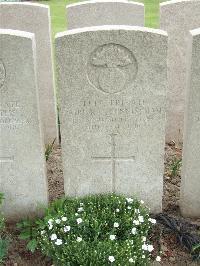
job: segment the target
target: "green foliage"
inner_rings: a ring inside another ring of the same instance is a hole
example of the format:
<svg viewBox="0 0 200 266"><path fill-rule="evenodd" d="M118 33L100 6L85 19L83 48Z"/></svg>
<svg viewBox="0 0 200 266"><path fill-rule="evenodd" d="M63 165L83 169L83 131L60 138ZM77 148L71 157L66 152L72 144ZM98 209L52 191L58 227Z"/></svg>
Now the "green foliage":
<svg viewBox="0 0 200 266"><path fill-rule="evenodd" d="M171 171L171 176L174 177L178 175L182 164L182 160L175 157L173 159L170 167Z"/></svg>
<svg viewBox="0 0 200 266"><path fill-rule="evenodd" d="M200 242L199 244L193 247L192 256L193 254L194 259L200 262Z"/></svg>
<svg viewBox="0 0 200 266"><path fill-rule="evenodd" d="M4 219L2 214L0 212L0 234L4 228L5 224L4 223ZM1 207L4 197L3 193L0 193L0 205Z"/></svg>
<svg viewBox="0 0 200 266"><path fill-rule="evenodd" d="M54 141L46 146L45 155L46 161L48 161L49 157L51 154L53 150L53 149L56 139L54 139Z"/></svg>
<svg viewBox="0 0 200 266"><path fill-rule="evenodd" d="M2 204L4 197L3 193L0 192L0 206Z"/></svg>
<svg viewBox="0 0 200 266"><path fill-rule="evenodd" d="M143 204L143 202L112 194L110 195L99 195L80 198L68 198L55 201L46 211L46 216L42 219L38 219L33 222L29 221L24 221L17 225L21 230L20 238L29 240L27 248L33 252L37 248L52 259L56 265L66 265L70 266L87 265L93 265L97 266L108 265L148 265L153 247L147 239L148 234L155 220L150 218L148 210Z"/></svg>
<svg viewBox="0 0 200 266"><path fill-rule="evenodd" d="M0 212L0 264L2 264L7 255L8 249L9 241L5 236L4 230L5 228L5 221L3 216ZM0 193L0 207L2 203L4 198L3 193Z"/></svg>
<svg viewBox="0 0 200 266"><path fill-rule="evenodd" d="M9 240L5 238L1 238L0 236L0 264L2 264L6 257L8 252Z"/></svg>

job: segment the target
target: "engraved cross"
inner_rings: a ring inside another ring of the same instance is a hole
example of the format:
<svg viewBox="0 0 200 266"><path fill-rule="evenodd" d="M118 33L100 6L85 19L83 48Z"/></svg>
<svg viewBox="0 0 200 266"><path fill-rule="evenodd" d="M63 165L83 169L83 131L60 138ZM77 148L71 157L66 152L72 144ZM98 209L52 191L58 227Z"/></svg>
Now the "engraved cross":
<svg viewBox="0 0 200 266"><path fill-rule="evenodd" d="M115 192L116 190L116 162L119 161L133 161L135 158L135 156L121 157L122 156L117 157L116 154L116 143L115 138L117 134L114 134L114 133L110 135L111 139L111 156L105 157L107 156L97 157L92 157L93 160L98 161L111 161L112 165L112 191Z"/></svg>

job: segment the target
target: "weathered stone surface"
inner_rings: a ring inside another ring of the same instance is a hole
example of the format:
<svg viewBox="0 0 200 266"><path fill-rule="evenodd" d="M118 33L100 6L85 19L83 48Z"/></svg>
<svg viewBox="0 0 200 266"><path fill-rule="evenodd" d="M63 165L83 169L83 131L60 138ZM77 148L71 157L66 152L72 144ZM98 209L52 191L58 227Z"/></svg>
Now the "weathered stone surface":
<svg viewBox="0 0 200 266"><path fill-rule="evenodd" d="M161 211L163 184L163 163L165 139L165 94L167 74L167 35L162 31L137 27L121 26L100 26L65 32L57 35L56 44L61 107L61 123L65 186L66 195L82 195L92 193L115 192L130 195L136 195L147 203L153 212Z"/></svg>
<svg viewBox="0 0 200 266"><path fill-rule="evenodd" d="M186 54L188 34L189 30L195 29L200 26L200 0L176 0L174 1L170 1L160 4L160 28L168 32L169 39L168 62L168 103L167 120L166 139L169 143L172 139L178 144L182 142L183 136L184 106L184 99L186 87Z"/></svg>
<svg viewBox="0 0 200 266"><path fill-rule="evenodd" d="M35 34L36 42L37 68L37 74L39 90L39 95L41 115L42 122L45 141L46 144L52 142L56 138L58 134L57 129L57 120L56 101L54 93L54 83L52 63L50 18L50 13L49 8L45 5L29 3L0 3L0 28L5 28L9 29L20 30L30 32Z"/></svg>
<svg viewBox="0 0 200 266"><path fill-rule="evenodd" d="M35 42L33 34L19 31L7 30L0 30L0 192L4 192L5 198L3 210L8 219L16 219L40 213L37 210L40 204L47 205L47 188L43 147L38 110L38 99L36 82L35 57Z"/></svg>
<svg viewBox="0 0 200 266"><path fill-rule="evenodd" d="M67 28L71 29L94 26L111 25L121 25L140 26L144 26L144 4L125 0L94 0L92 1L88 1L72 4L66 6L67 12Z"/></svg>
<svg viewBox="0 0 200 266"><path fill-rule="evenodd" d="M191 39L190 43L191 45L188 50L188 76L186 100L185 125L184 123L184 138L183 161L182 171L181 188L181 197L180 204L181 210L183 215L189 217L200 217L200 140L200 80L199 76L200 70L200 29L191 31Z"/></svg>

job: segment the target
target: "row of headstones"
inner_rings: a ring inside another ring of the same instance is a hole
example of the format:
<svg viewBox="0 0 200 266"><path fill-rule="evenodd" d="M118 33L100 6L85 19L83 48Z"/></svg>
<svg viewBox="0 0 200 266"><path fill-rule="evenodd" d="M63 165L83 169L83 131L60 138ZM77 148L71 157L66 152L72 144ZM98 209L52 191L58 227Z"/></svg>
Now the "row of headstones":
<svg viewBox="0 0 200 266"><path fill-rule="evenodd" d="M153 212L160 212L162 203L165 127L167 72L167 34L159 30L127 26L102 26L72 30L58 35L56 41L57 68L60 92L62 142L65 188L66 195L80 195L113 191L130 195L135 194L146 201ZM7 195L4 208L7 217L15 218L35 213L39 203L47 205L48 201L44 156L43 157L42 131L44 132L46 144L57 135L55 103L51 57L49 10L46 6L31 4L9 4L0 4L0 28L9 28L32 32L32 33L9 30L1 30L0 51L0 136L0 174L1 190ZM191 32L193 40L184 41L191 44L188 54L189 58L184 68L192 63L192 68L188 68L189 79L187 113L185 120L185 147L183 167L181 207L184 215L200 216L199 183L199 157L200 149L198 141L200 119L198 101L198 70L200 57L198 49L200 37L198 31ZM95 25L100 17L100 24L144 24L144 9L142 4L115 2L94 3L90 7L87 3L68 6L68 24L70 28ZM171 4L166 4L161 7L166 8L168 16L173 10ZM189 3L200 6L200 1L180 1L185 5ZM99 9L101 16L92 12L92 8L98 13ZM180 40L177 35L171 42ZM83 23L83 17L87 18L87 24ZM78 16L73 14L78 7ZM102 9L94 8L97 3ZM105 20L101 19L104 10ZM185 61L186 44L183 57ZM179 62L171 55L175 62ZM178 2L175 6L177 12Z"/></svg>
<svg viewBox="0 0 200 266"><path fill-rule="evenodd" d="M200 7L199 0L179 0L177 1L169 1L160 5L160 28L167 31L169 36L168 67L168 82L169 86L167 116L166 141L169 142L173 140L177 143L182 142L184 107L185 76L186 70L186 58L185 54L187 42L188 31L199 27ZM58 134L56 105L53 74L52 67L51 44L50 37L51 33L49 8L44 5L29 3L2 3L0 7L0 28L6 28L31 32L35 34L37 46L37 53L39 93L43 130L46 144L51 143ZM72 29L92 26L109 25L121 25L144 26L144 5L140 3L130 2L125 0L115 1L110 0L106 1L99 1L97 0L68 5L67 10L68 29Z"/></svg>

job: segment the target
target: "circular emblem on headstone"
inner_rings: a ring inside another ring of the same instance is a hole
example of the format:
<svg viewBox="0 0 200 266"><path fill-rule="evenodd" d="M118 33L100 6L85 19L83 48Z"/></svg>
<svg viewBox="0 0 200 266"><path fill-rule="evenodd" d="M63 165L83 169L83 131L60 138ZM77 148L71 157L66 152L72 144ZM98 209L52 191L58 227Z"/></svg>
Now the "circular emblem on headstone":
<svg viewBox="0 0 200 266"><path fill-rule="evenodd" d="M6 72L4 64L2 60L0 58L0 89L2 87L5 81L6 76Z"/></svg>
<svg viewBox="0 0 200 266"><path fill-rule="evenodd" d="M135 80L137 73L138 69L138 65L135 57L131 51L127 48L118 44L111 43L100 46L92 52L89 58L87 65L87 73L89 82L96 88L106 93L115 94L113 93L118 93L124 90Z"/></svg>

